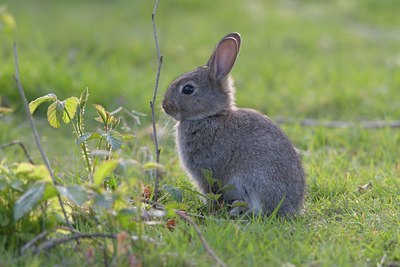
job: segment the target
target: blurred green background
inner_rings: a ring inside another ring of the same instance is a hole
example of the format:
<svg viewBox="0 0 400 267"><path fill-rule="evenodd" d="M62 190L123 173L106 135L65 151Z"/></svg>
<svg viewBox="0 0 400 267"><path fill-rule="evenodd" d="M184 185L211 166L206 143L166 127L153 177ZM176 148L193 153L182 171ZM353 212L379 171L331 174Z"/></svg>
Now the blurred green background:
<svg viewBox="0 0 400 267"><path fill-rule="evenodd" d="M161 75L159 104L163 93L168 85L176 76L206 62L214 46L223 35L232 31L240 32L243 39L242 49L232 74L237 82L237 105L258 109L274 118L280 116L300 118L310 117L324 119L397 119L400 114L400 15L400 1L393 0L325 1L313 1L285 0L281 1L207 0L197 1L175 0L161 0L157 15L160 49L165 58ZM89 87L93 103L100 103L111 109L122 106L149 114L148 103L152 95L157 67L157 61L151 21L153 1L80 1L8 0L1 3L15 17L17 28L12 32L0 31L0 88L3 104L16 108L21 105L12 76L14 69L12 54L12 44L15 39L18 43L22 81L30 101L46 93L54 92L61 98L79 94L85 87Z"/></svg>
<svg viewBox="0 0 400 267"><path fill-rule="evenodd" d="M207 62L211 52L222 36L233 31L241 32L243 40L241 52L232 73L237 83L237 106L254 108L274 118L283 117L296 119L311 118L323 120L400 120L400 0L280 0L160 0L156 18L161 52L164 58L157 103L158 107L169 83L177 76ZM231 266L359 266L399 265L399 229L398 225L400 160L398 145L400 141L399 128L369 129L358 127L342 129L329 129L325 127L303 127L297 123L281 126L301 153L307 176L306 214L293 221L254 221L249 224L226 222L222 228L218 217L202 220L201 226L211 247ZM13 78L14 68L12 44L17 41L22 82L30 101L47 93L54 93L62 99L79 95L87 86L91 93L89 104L100 103L110 111L120 106L150 115L149 101L152 97L158 62L154 43L151 16L154 0L120 0L116 1L94 0L83 1L73 0L0 0L0 85L1 105L16 109L14 114L0 117L0 146L17 138L24 142L36 163L41 160L34 143ZM174 232L164 228L146 228L147 234L162 243L143 252L144 265L189 266L210 266L211 260L204 257L204 250L189 225L180 224ZM48 127L44 112L47 105L43 105L35 117L43 145L57 174L67 183L81 179L80 167L81 154L69 124L58 131ZM190 184L179 164L174 144L170 121L157 108L160 133L161 163L167 168L163 183L178 186ZM136 138L124 148L123 157L146 162L152 155L151 131L140 128ZM73 265L85 256L69 257L76 250L61 250L36 259L36 265L63 263ZM27 161L21 151L0 150L0 160L8 159L12 162ZM0 252L0 267L3 256L13 263L17 257L35 266L29 255L14 251L6 255ZM86 116L87 130L93 129L93 116ZM370 182L374 186L362 193L360 187ZM141 126L148 126L150 116L146 116ZM88 111L93 112L93 107L88 104ZM16 28L11 26L14 17Z"/></svg>

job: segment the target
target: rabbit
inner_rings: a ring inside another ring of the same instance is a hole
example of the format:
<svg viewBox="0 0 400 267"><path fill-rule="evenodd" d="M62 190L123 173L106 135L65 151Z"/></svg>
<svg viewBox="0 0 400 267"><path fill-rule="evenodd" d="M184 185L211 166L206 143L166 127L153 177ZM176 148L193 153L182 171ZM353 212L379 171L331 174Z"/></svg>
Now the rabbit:
<svg viewBox="0 0 400 267"><path fill-rule="evenodd" d="M305 187L305 176L299 156L291 142L281 129L269 118L252 109L240 108L236 107L234 98L235 90L232 79L229 74L234 65L239 52L241 41L241 34L233 32L227 35L217 44L207 64L180 76L169 85L162 102L162 106L166 114L178 121L176 125L176 142L181 164L202 193L216 192L217 188L210 188L206 176L206 172L211 173L213 178L219 180L222 186L233 185L234 189L230 191L222 192L222 200L231 203L239 201L247 203L247 209L237 211L239 207L232 208L231 214L236 215L245 211L255 214L272 214L275 210L278 215L294 215L298 213L302 206Z"/></svg>

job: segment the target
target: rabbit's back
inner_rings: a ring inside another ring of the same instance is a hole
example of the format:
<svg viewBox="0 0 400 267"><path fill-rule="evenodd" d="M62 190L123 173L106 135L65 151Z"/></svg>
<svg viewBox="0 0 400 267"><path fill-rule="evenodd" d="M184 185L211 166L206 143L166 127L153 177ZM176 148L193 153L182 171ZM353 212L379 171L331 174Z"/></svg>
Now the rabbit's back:
<svg viewBox="0 0 400 267"><path fill-rule="evenodd" d="M293 213L297 211L302 203L305 181L305 177L299 157L286 135L268 118L251 109L234 109L234 110L199 120L185 121L179 122L177 126L177 144L182 163L192 178L203 192L208 192L210 188L204 176L204 170L210 171L215 179L220 179L223 185L231 184L237 188L232 192L228 192L223 196L227 200L242 200L248 202L251 208L268 213L272 212L284 197L279 213Z"/></svg>

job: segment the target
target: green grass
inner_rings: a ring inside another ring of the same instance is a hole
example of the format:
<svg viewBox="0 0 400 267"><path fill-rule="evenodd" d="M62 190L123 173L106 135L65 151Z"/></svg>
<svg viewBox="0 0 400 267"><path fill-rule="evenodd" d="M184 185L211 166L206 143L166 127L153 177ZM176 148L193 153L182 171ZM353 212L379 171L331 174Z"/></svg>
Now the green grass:
<svg viewBox="0 0 400 267"><path fill-rule="evenodd" d="M178 75L206 62L214 45L225 33L239 31L243 39L242 49L233 72L236 81L238 106L255 108L274 118L281 116L298 120L309 118L325 120L395 120L400 118L400 29L399 2L390 0L342 1L230 1L216 0L190 1L160 1L157 17L160 47L165 59L161 75L158 104L168 84ZM393 128L382 129L303 127L297 124L281 126L300 150L307 175L307 194L304 214L291 220L254 218L246 222L228 220L224 212L196 219L210 245L221 259L231 266L376 266L384 256L384 265L400 263L400 130ZM78 96L85 87L89 87L91 94L90 102L102 104L111 110L121 106L148 114L157 66L150 14L154 4L150 1L35 1L5 0L6 5L17 21L17 31L11 35L0 31L0 87L2 103L16 109L15 114L0 118L0 145L18 138L25 142L37 162L41 160L34 146L13 79L12 41L17 40L20 58L21 78L30 101L50 91L63 98L73 95ZM139 230L156 241L157 245L140 242L130 243L133 254L146 266L211 266L215 264L206 253L193 228L179 219L174 232L163 226L141 225L130 232L135 235ZM96 242L84 240L76 253L73 244L61 245L43 255L18 254L18 246L0 247L0 266L43 266L85 264L102 264L102 249ZM49 128L40 116L41 109L36 117L45 148L56 171L66 184L76 180L82 170L79 148L75 146L68 126L58 131ZM192 186L178 163L174 147L171 125L159 109L160 127L167 127L160 141L162 151L161 160L166 170L162 183L184 188ZM154 151L146 128L150 120L148 116L143 118L136 145L124 148L120 157L144 160ZM196 214L203 208L196 196L184 189L184 203L189 211ZM0 149L0 158L12 163L25 160L17 148ZM81 231L98 231L93 218L88 217L80 225ZM129 266L128 258L111 254L110 261L119 266ZM92 263L85 255L92 247L95 251ZM373 186L365 191L358 188L371 181ZM37 233L29 232L23 240L28 241ZM145 184L153 183L145 176Z"/></svg>

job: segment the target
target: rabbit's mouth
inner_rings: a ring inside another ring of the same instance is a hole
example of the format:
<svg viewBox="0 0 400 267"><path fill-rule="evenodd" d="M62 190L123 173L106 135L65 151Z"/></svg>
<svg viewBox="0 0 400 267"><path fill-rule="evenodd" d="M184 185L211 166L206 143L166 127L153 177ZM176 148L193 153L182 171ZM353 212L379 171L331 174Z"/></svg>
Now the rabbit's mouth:
<svg viewBox="0 0 400 267"><path fill-rule="evenodd" d="M180 117L177 106L173 103L174 102L164 100L162 104L162 106L166 114L167 114L176 120L180 121Z"/></svg>

